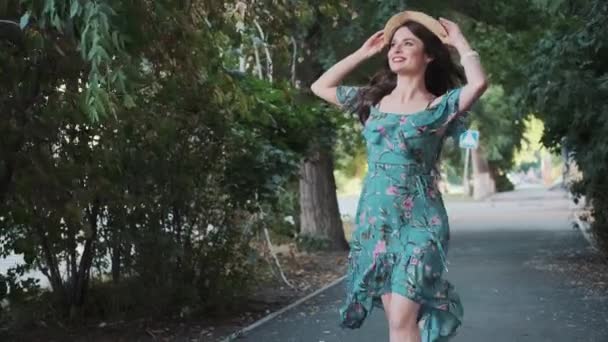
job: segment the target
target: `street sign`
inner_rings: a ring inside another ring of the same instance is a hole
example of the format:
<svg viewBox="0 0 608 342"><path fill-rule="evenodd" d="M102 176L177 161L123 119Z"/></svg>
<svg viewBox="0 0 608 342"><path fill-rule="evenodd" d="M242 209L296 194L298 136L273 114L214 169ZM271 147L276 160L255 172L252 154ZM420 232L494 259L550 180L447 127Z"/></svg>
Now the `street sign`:
<svg viewBox="0 0 608 342"><path fill-rule="evenodd" d="M478 147L479 143L479 131L475 130L468 130L466 131L460 135L459 140L459 146L462 148L471 149L475 149Z"/></svg>

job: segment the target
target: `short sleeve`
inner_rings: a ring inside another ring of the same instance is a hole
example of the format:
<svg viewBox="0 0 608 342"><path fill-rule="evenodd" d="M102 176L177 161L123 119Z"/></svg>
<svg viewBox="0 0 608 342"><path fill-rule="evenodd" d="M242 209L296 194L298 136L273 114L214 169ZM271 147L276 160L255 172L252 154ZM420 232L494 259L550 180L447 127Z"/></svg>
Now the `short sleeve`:
<svg viewBox="0 0 608 342"><path fill-rule="evenodd" d="M460 95L462 88L463 87L460 87L449 90L446 94L446 111L448 115L451 115L457 112L458 110Z"/></svg>
<svg viewBox="0 0 608 342"><path fill-rule="evenodd" d="M464 112L460 113L448 123L447 132L446 130L446 135L452 138L457 144L461 135L468 129L469 125L469 112Z"/></svg>
<svg viewBox="0 0 608 342"><path fill-rule="evenodd" d="M458 142L460 135L468 129L469 123L468 112L458 112L460 95L463 87L459 87L449 90L446 94L444 111L443 115L444 119L444 124L447 124L447 128L446 135L453 138L455 142Z"/></svg>
<svg viewBox="0 0 608 342"><path fill-rule="evenodd" d="M359 91L361 87L355 86L354 86L341 85L337 87L336 92L337 101L338 101L340 105L352 104L352 103L356 98Z"/></svg>

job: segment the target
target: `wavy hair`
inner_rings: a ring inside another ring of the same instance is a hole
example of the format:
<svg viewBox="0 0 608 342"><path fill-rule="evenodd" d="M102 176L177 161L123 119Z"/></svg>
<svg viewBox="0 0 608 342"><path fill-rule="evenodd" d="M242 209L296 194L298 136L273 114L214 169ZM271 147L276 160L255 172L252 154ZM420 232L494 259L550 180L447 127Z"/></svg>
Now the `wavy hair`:
<svg viewBox="0 0 608 342"><path fill-rule="evenodd" d="M413 21L408 21L399 27L406 27L417 37L423 42L425 53L433 59L427 66L425 73L425 83L427 90L436 96L441 96L449 90L463 83L465 80L464 71L452 59L447 46L434 34L424 26L417 22ZM382 98L392 92L395 88L397 84L397 75L390 69L388 55L385 60L385 64L382 70L378 71L371 79L368 85L361 88L356 97L347 107L351 112L356 114L363 125L369 117L370 107L379 103ZM386 47L383 53L387 55Z"/></svg>

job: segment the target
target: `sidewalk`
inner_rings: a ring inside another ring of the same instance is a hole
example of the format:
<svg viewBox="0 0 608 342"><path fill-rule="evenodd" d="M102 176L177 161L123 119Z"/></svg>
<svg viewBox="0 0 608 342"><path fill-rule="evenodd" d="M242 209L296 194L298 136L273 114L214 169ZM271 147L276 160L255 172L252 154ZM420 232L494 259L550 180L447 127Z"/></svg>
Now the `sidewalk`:
<svg viewBox="0 0 608 342"><path fill-rule="evenodd" d="M587 244L578 231L571 228L567 199L560 192L536 190L528 190L501 195L493 200L479 202L447 204L452 220L452 238L448 257L450 265L447 277L456 286L465 306L465 322L452 342L510 342L519 341L542 342L608 342L608 294L590 295L583 287L572 285L576 275L569 278L537 266L539 261L552 260L572 250L586 250ZM337 309L345 294L341 283L336 286L273 320L255 329L237 341L324 342L350 341L357 342L370 341L379 342L388 341L386 321L382 310L373 311L360 330L343 330L337 326Z"/></svg>

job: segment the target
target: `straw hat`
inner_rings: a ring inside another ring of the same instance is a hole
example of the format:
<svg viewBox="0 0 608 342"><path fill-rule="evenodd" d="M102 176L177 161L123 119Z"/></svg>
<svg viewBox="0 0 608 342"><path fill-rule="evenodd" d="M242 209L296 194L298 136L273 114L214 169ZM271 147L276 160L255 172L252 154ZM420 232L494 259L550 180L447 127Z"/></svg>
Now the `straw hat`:
<svg viewBox="0 0 608 342"><path fill-rule="evenodd" d="M414 21L419 23L427 28L437 36L445 44L448 35L445 29L438 20L422 12L414 11L403 11L390 18L386 24L384 30L384 36L385 44L390 45L390 40L395 31L406 22L410 21Z"/></svg>

